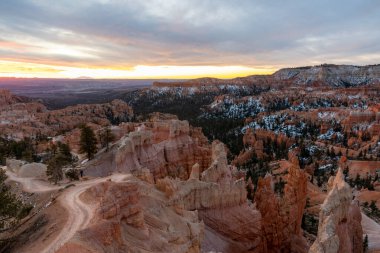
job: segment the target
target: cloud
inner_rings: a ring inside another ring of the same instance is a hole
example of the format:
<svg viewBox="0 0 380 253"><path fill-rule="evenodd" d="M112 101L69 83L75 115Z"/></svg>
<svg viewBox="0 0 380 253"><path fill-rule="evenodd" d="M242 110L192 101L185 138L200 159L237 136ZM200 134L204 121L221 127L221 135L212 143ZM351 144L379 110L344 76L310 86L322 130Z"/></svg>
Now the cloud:
<svg viewBox="0 0 380 253"><path fill-rule="evenodd" d="M341 1L285 1L215 0L147 0L143 1L103 0L84 1L66 0L52 2L48 0L14 0L12 1L0 1L0 59L67 66L71 67L96 66L104 68L108 66L130 68L138 65L215 66L235 65L252 67L269 66L276 68L287 66L315 64L327 62L338 63L371 64L380 62L379 48L380 31L377 26L380 22L380 2L372 0L357 1L353 0Z"/></svg>

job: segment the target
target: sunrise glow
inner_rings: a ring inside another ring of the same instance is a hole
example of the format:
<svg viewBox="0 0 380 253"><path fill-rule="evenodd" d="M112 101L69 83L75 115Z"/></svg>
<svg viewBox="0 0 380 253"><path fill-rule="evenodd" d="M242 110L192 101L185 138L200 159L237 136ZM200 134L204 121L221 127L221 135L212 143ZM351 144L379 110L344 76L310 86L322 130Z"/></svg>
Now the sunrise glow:
<svg viewBox="0 0 380 253"><path fill-rule="evenodd" d="M375 64L379 62L378 45L378 16L359 15L355 21L347 17L377 9L358 2L344 9L338 8L340 13L325 12L326 3L318 1L313 7L295 2L285 5L279 2L271 4L258 1L157 1L112 1L104 0L82 1L55 1L53 5L48 1L26 0L0 1L0 77L82 78L133 78L138 79L159 78L178 79L204 77L230 78L258 74L270 74L281 68L329 63L342 64ZM322 10L319 15L315 15L315 10ZM292 16L283 16L288 11ZM303 10L294 13L295 8ZM367 24L364 28L361 23Z"/></svg>
<svg viewBox="0 0 380 253"><path fill-rule="evenodd" d="M130 69L104 68L84 68L41 64L18 62L0 61L0 76L5 77L24 77L29 78L33 77L52 78L93 78L97 79L110 78L121 79L126 78L135 79L164 78L181 79L202 77L206 76L222 78L231 78L240 76L244 76L256 74L269 74L274 72L274 69L266 68L253 68L241 66L149 66L139 65Z"/></svg>

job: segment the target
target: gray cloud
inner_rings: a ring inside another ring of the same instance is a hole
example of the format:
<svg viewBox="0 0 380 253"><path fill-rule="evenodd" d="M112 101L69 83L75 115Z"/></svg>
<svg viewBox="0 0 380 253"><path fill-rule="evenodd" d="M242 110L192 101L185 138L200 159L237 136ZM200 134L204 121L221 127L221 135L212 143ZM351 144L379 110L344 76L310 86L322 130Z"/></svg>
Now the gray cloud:
<svg viewBox="0 0 380 253"><path fill-rule="evenodd" d="M295 1L203 0L173 1L175 0L137 1L108 0L88 1L66 0L62 1L36 0L15 0L11 1L0 1L0 40L19 42L33 48L40 43L74 47L92 56L91 60L80 55L45 54L42 44L40 51L36 48L22 51L10 48L0 49L0 58L11 58L42 62L52 61L63 64L90 65L106 66L111 64L121 66L132 66L140 64L179 65L236 65L281 67L322 63L326 62L368 64L380 62L380 31L377 26L380 22L380 2L373 0L309 1L301 0Z"/></svg>

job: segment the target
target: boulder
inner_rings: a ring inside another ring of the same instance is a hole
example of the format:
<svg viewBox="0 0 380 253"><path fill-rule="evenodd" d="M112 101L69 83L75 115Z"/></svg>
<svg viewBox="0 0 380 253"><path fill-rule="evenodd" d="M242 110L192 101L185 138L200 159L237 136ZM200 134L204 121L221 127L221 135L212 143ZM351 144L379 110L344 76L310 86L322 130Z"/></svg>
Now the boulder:
<svg viewBox="0 0 380 253"><path fill-rule="evenodd" d="M23 161L14 159L10 159L8 158L6 159L6 163L7 169L8 169L14 173L18 174L19 171L22 165L23 165L27 162Z"/></svg>
<svg viewBox="0 0 380 253"><path fill-rule="evenodd" d="M21 166L20 170L18 172L18 176L21 177L26 177L41 178L45 178L46 176L47 167L45 164L39 163L28 163L30 164L25 164Z"/></svg>

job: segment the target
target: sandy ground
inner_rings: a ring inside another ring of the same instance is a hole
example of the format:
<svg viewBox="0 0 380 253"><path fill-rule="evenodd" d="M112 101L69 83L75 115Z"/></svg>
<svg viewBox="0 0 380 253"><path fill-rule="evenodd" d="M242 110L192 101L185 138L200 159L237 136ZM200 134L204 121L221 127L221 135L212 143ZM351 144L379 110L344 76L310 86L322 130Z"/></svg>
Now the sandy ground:
<svg viewBox="0 0 380 253"><path fill-rule="evenodd" d="M67 218L65 222L61 222L64 224L61 228L54 227L60 232L55 235L54 239L50 238L44 242L46 245L39 245L38 250L33 248L33 252L46 253L53 253L73 237L76 232L85 228L86 228L93 216L94 206L88 203L84 203L79 196L87 189L106 180L111 180L117 182L123 181L130 176L129 175L121 174L116 174L103 178L98 178L86 181L79 182L75 182L75 185L64 190L62 194L57 198L58 206L66 210L67 214ZM24 191L32 193L40 193L54 191L64 187L53 185L45 181L32 178L23 178L17 177L17 175L7 170L6 173L9 180L17 182L21 184ZM30 248L28 252L32 252Z"/></svg>

